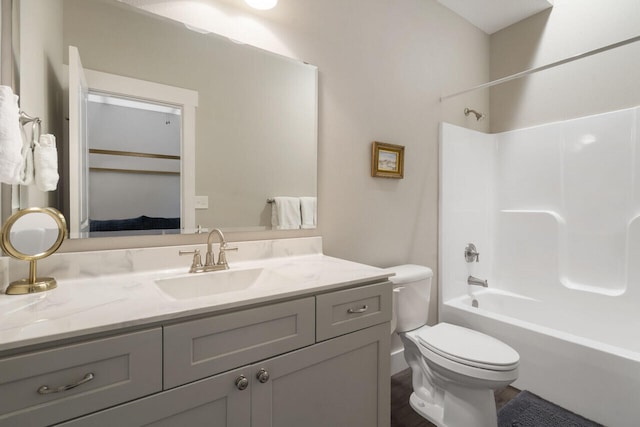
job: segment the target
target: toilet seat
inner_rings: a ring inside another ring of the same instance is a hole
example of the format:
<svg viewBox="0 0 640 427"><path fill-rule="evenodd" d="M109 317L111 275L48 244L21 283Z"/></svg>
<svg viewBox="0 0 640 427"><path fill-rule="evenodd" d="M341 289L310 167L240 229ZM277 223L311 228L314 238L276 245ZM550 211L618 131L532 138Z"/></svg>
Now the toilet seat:
<svg viewBox="0 0 640 427"><path fill-rule="evenodd" d="M508 345L492 337L476 331L446 323L441 323L431 327L424 327L417 331L417 340L422 348L453 362L476 368L494 371L512 371L518 368L519 360L519 354Z"/></svg>

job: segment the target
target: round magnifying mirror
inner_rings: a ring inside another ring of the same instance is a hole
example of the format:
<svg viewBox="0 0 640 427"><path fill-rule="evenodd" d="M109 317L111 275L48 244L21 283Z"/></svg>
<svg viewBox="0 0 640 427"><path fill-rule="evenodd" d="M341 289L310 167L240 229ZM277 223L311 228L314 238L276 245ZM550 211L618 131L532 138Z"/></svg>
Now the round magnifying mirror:
<svg viewBox="0 0 640 427"><path fill-rule="evenodd" d="M57 210L53 208L28 208L17 212L8 218L2 229L0 243L5 253L15 258L30 262L29 278L11 282L5 293L11 295L39 292L55 288L57 284L53 277L37 277L37 260L44 258L54 253L61 245L66 235L66 222L63 215Z"/></svg>

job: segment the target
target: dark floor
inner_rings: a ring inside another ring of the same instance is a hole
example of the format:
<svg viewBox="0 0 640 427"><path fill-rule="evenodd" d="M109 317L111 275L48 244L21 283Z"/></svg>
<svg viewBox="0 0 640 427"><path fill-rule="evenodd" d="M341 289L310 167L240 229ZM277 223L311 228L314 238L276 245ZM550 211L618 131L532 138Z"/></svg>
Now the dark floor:
<svg viewBox="0 0 640 427"><path fill-rule="evenodd" d="M411 377L411 370L407 369L391 377L391 427L432 427L434 425L415 412L411 407L409 403L409 398L412 392ZM498 410L506 403L517 395L520 391L512 387L507 387L506 389L500 390L495 393L496 399L496 405Z"/></svg>

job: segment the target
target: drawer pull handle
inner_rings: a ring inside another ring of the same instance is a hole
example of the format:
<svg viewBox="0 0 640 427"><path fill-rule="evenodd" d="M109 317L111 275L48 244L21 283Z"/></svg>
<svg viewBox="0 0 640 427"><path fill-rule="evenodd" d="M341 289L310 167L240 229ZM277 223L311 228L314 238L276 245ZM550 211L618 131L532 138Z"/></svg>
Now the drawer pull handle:
<svg viewBox="0 0 640 427"><path fill-rule="evenodd" d="M347 311L349 314L354 314L363 313L367 311L368 309L368 305L363 305L362 308L358 309L349 308Z"/></svg>
<svg viewBox="0 0 640 427"><path fill-rule="evenodd" d="M62 386L55 388L51 388L46 385L39 387L37 391L40 394L45 395L47 394L63 392L77 387L90 381L94 379L94 373L87 373L81 380L73 384Z"/></svg>

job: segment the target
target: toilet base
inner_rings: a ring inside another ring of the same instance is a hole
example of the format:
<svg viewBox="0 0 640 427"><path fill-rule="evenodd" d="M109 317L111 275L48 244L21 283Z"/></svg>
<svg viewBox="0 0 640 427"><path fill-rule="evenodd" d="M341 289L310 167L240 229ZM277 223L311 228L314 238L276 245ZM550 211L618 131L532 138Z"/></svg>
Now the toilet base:
<svg viewBox="0 0 640 427"><path fill-rule="evenodd" d="M493 390L466 389L456 387L457 390L448 390L444 392L444 399L441 405L430 403L420 398L415 392L410 395L410 406L419 414L431 422L439 427L497 427L497 415Z"/></svg>
<svg viewBox="0 0 640 427"><path fill-rule="evenodd" d="M443 408L439 406L428 403L418 397L414 391L410 396L410 405L416 412L429 421L434 424L438 426L443 426Z"/></svg>

